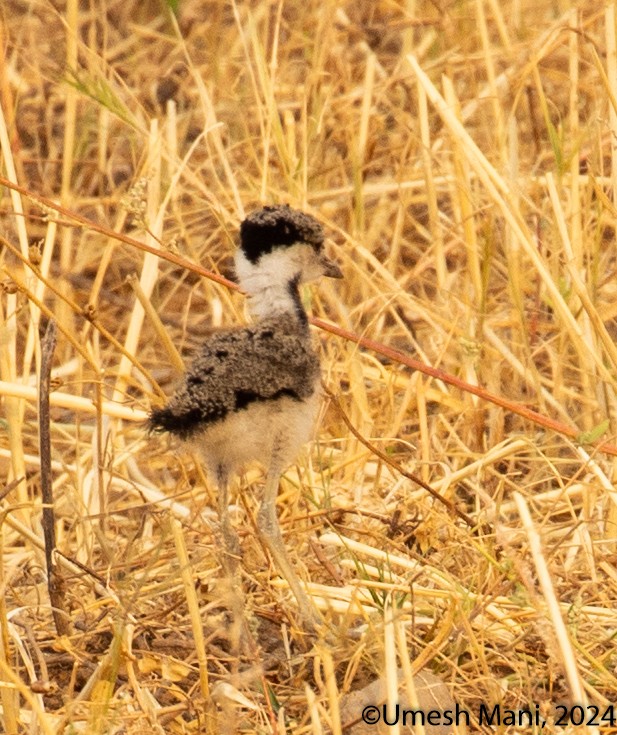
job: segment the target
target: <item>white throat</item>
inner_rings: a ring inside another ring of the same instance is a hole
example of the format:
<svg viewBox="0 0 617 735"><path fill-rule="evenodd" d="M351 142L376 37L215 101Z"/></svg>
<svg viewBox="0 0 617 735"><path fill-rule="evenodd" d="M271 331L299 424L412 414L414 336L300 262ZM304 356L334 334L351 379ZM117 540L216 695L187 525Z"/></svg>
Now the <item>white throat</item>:
<svg viewBox="0 0 617 735"><path fill-rule="evenodd" d="M249 312L252 318L257 320L269 317L278 313L290 313L300 316L298 310L302 308L297 297L297 285L298 275L285 258L279 258L275 252L262 257L257 264L250 263L240 249L236 255L235 263L237 276L240 285L247 295L247 301Z"/></svg>
<svg viewBox="0 0 617 735"><path fill-rule="evenodd" d="M264 319L276 314L285 313L297 314L297 303L292 296L289 288L277 284L265 287L258 291L247 294L247 303L249 312L252 318L256 320Z"/></svg>

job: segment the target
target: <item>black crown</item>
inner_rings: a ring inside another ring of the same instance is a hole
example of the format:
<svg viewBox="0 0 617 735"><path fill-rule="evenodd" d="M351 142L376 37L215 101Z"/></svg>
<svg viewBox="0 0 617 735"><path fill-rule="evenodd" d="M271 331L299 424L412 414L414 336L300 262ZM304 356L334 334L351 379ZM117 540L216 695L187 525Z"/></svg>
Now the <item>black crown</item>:
<svg viewBox="0 0 617 735"><path fill-rule="evenodd" d="M306 243L320 250L324 240L324 234L323 229L319 222L312 216L292 208L288 205L275 205L265 207L252 213L240 224L240 238L241 248L248 261L254 264L264 255L279 247L288 247L296 243Z"/></svg>

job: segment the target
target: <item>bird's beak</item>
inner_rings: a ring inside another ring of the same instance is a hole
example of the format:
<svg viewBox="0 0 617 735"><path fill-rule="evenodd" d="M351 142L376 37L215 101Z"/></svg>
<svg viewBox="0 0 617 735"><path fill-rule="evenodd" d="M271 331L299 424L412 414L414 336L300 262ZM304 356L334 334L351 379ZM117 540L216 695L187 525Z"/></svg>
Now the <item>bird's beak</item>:
<svg viewBox="0 0 617 735"><path fill-rule="evenodd" d="M343 274L338 264L328 258L324 255L321 255L320 259L320 263L322 270L322 274L327 277L332 278L343 278Z"/></svg>

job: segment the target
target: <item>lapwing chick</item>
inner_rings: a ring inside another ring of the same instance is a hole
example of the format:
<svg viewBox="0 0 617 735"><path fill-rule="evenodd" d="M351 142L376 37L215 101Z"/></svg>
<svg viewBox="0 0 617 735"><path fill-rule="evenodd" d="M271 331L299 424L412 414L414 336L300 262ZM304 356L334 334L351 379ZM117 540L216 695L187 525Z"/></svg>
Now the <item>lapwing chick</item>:
<svg viewBox="0 0 617 735"><path fill-rule="evenodd" d="M152 410L149 427L156 431L167 431L193 443L203 456L208 472L218 485L218 509L228 560L238 559L239 543L228 514L230 479L249 463L260 462L266 470L266 480L257 522L260 538L295 596L305 622L312 628L319 624L320 618L297 577L285 549L276 514L276 501L281 475L295 459L302 446L310 439L320 404L320 364L310 336L308 320L299 291L301 284L322 277L342 278L341 268L324 254L324 230L314 217L285 205L267 206L252 213L241 223L239 248L234 259L239 286L246 293L252 322L249 326L223 329L209 337L188 369L182 384L164 408Z"/></svg>

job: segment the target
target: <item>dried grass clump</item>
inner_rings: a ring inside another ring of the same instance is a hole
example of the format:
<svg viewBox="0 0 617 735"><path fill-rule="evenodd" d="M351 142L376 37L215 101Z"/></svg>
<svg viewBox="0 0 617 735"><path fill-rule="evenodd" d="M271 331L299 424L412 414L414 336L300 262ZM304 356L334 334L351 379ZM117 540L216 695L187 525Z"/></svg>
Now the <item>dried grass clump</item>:
<svg viewBox="0 0 617 735"><path fill-rule="evenodd" d="M0 442L0 720L5 733L343 733L353 728L343 695L378 690L394 701L402 674L409 703L416 685L437 676L460 707L471 713L470 732L493 732L477 720L480 704L515 709L539 706L551 729L559 702L595 705L603 713L617 691L615 631L617 625L616 348L617 49L614 6L540 2L389 3L181 1L176 10L132 0L89 6L69 0L65 12L41 0L12 0L0 20L0 149L1 153ZM226 282L238 223L253 206L286 201L316 214L326 226L347 279L306 292L323 349L324 379L332 394L316 441L282 483L279 512L290 556L331 626L331 637L315 642L303 634L293 599L253 539L261 473L253 469L243 482L235 521L243 543L244 626L241 631L221 600L210 486L194 456L164 438L147 436L142 423L150 406L171 390L185 360L213 326L241 321L243 300ZM51 317L57 325L48 414L38 410L42 334ZM51 455L38 435L50 420Z"/></svg>

